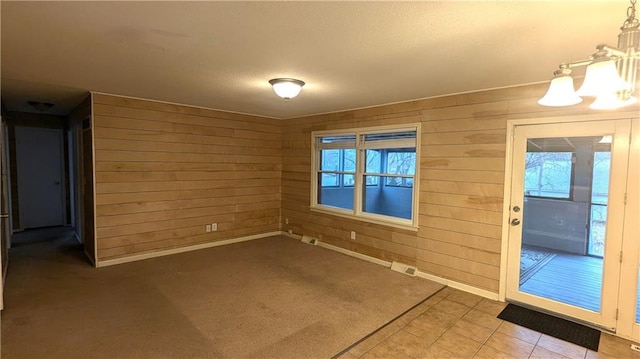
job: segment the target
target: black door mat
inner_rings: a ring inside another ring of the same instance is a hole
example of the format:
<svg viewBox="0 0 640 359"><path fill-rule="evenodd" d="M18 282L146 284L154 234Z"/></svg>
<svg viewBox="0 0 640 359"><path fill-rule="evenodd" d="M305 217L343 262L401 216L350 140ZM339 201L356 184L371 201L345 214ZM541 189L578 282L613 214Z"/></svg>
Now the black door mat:
<svg viewBox="0 0 640 359"><path fill-rule="evenodd" d="M502 312L497 317L501 319L542 333L586 348L594 351L598 351L599 343L601 332L598 330L557 317L512 304L508 304Z"/></svg>

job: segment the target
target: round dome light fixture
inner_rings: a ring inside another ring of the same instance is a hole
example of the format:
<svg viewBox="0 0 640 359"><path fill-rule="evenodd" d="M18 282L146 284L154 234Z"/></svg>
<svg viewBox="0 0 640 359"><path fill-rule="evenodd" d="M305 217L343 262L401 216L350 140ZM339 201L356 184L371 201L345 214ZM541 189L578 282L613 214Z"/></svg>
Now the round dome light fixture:
<svg viewBox="0 0 640 359"><path fill-rule="evenodd" d="M300 93L302 88L306 83L298 79L288 78L277 78L269 80L269 82L272 86L275 93L280 97L286 100L296 97Z"/></svg>

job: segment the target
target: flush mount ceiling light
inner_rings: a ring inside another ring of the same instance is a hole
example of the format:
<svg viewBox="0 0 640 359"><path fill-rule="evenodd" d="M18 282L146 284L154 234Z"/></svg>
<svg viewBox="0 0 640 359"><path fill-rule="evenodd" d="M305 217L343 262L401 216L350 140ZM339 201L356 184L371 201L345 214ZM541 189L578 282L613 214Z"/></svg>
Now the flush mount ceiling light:
<svg viewBox="0 0 640 359"><path fill-rule="evenodd" d="M268 81L272 86L275 93L280 97L286 100L296 97L300 93L302 88L306 84L303 81L291 78L277 78Z"/></svg>
<svg viewBox="0 0 640 359"><path fill-rule="evenodd" d="M620 29L617 48L602 44L596 47L597 51L587 60L582 60L561 64L560 69L555 71L548 90L544 97L537 102L541 105L548 106L569 106L582 102L582 97L595 97L595 101L590 105L590 109L615 109L637 103L637 97L632 96L636 89L636 84L640 54L640 21L635 18L635 5L637 0L630 0L631 5L627 8L627 18ZM587 66L584 80L582 85L576 92L573 85L572 68Z"/></svg>

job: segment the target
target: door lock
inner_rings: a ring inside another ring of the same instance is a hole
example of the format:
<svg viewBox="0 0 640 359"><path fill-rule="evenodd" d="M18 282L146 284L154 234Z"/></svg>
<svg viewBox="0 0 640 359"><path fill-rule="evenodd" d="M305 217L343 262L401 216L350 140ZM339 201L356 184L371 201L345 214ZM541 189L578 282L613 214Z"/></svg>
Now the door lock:
<svg viewBox="0 0 640 359"><path fill-rule="evenodd" d="M512 226L516 226L520 224L520 220L516 218L512 220L511 223Z"/></svg>
<svg viewBox="0 0 640 359"><path fill-rule="evenodd" d="M520 207L518 206L514 206L513 209L514 212L518 212L520 211Z"/></svg>

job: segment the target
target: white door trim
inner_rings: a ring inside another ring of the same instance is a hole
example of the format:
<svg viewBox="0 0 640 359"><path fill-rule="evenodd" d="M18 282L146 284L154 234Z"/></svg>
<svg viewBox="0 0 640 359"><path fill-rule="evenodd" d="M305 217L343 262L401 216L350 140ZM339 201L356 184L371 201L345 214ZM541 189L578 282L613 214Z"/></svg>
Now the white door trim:
<svg viewBox="0 0 640 359"><path fill-rule="evenodd" d="M621 313L635 313L636 306L638 279L632 282L628 278L635 278L638 272L640 260L638 238L640 238L640 117L632 122L632 141L630 145L630 150L627 190L627 203L624 221L624 227L622 272L620 280L620 300L619 305ZM636 316L620 315L617 334L633 341L640 342L640 324L636 323Z"/></svg>

